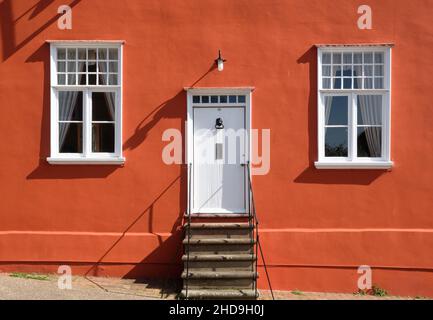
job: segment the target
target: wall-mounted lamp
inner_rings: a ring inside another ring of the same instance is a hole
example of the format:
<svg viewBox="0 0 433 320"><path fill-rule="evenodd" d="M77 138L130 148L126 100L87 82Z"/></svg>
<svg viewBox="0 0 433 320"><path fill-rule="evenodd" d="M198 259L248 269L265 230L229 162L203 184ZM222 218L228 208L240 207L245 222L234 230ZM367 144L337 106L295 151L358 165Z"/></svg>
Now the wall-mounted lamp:
<svg viewBox="0 0 433 320"><path fill-rule="evenodd" d="M224 62L228 61L224 59L223 59L221 55L221 51L219 49L218 53L218 57L215 61L216 65L217 65L218 71L223 71L224 67Z"/></svg>

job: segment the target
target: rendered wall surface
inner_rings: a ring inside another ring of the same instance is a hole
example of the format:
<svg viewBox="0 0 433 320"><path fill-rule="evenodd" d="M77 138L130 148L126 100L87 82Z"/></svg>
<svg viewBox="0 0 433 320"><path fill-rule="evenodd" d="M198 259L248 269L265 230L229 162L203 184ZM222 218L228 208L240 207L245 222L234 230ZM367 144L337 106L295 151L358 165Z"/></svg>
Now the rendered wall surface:
<svg viewBox="0 0 433 320"><path fill-rule="evenodd" d="M271 129L271 169L267 176L255 176L253 182L264 252L274 289L298 289L308 291L357 291L358 265L370 265L373 269L373 282L393 294L433 295L433 112L432 105L433 1L367 0L373 11L373 30L359 30L357 25L359 1L337 0L333 1L215 0L194 1L84 0L71 1L0 0L0 145L0 271L56 271L59 264L71 264L75 273L117 276L178 277L181 270L181 224L186 202L186 169L179 165L165 165L161 158L163 131L169 128L184 130L186 115L186 96L183 88L188 86L215 87L254 86L252 111L253 128ZM317 157L317 103L316 50L313 45L319 43L394 43L392 67L392 171L374 170L316 170L313 163ZM44 42L49 39L125 40L124 53L123 150L127 160L125 166L53 166L48 164L50 131L49 70L49 46ZM73 30L57 29L57 8L66 2L73 7ZM212 68L219 48L227 60L223 73ZM261 268L260 288L267 288L266 276Z"/></svg>

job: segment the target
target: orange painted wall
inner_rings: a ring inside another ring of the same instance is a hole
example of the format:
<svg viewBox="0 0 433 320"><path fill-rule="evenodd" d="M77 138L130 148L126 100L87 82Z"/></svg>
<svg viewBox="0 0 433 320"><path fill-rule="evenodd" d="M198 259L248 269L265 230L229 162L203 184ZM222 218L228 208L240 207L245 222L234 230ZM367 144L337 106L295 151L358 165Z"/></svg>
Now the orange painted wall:
<svg viewBox="0 0 433 320"><path fill-rule="evenodd" d="M167 128L184 129L187 105L183 87L194 85L203 87L253 86L253 128L271 128L271 169L268 175L254 178L255 197L261 224L263 247L274 289L296 289L314 291L356 292L357 266L367 264L373 268L373 282L394 294L433 295L433 116L432 103L433 1L367 0L373 11L373 30L358 30L357 25L359 1L231 0L140 1L90 0L72 1L0 0L1 53L0 74L0 270L56 271L59 264L72 264L74 273L120 276L176 276L180 273L181 238L180 225L186 197L185 170L180 166L167 166L161 161L162 133ZM316 159L316 43L379 43L394 43L392 73L392 155L395 165L391 172L368 170L316 170L312 164ZM124 154L127 159L126 166L50 166L45 160L49 153L49 50L46 39L126 39L124 50ZM58 5L73 3L73 30L62 31L57 28L56 17ZM227 60L224 72L210 70L219 48ZM260 287L267 288L266 277L261 269Z"/></svg>

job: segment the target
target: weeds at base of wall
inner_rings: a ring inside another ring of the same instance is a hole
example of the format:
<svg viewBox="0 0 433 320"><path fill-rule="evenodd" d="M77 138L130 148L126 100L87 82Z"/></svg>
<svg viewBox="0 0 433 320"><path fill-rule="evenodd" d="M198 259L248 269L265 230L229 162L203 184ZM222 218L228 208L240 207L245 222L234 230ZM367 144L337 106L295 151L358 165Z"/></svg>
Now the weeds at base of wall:
<svg viewBox="0 0 433 320"><path fill-rule="evenodd" d="M384 289L376 285L373 285L371 289L359 289L359 291L353 294L363 296L368 295L380 297L383 297L388 295L388 292Z"/></svg>
<svg viewBox="0 0 433 320"><path fill-rule="evenodd" d="M12 273L8 276L16 278L29 279L36 280L45 281L49 280L49 276L47 275L34 274L20 273L16 272L18 273Z"/></svg>

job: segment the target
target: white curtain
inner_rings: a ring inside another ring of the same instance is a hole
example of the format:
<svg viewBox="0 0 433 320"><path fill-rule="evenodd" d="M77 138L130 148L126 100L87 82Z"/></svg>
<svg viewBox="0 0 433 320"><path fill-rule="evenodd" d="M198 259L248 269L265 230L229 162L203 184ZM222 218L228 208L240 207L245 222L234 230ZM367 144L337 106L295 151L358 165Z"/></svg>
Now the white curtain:
<svg viewBox="0 0 433 320"><path fill-rule="evenodd" d="M105 92L104 94L112 121L115 121L115 94L112 92ZM100 61L98 64L99 70L99 74L101 74L106 75L99 78L103 85L108 85L107 63L106 61L105 61Z"/></svg>
<svg viewBox="0 0 433 320"><path fill-rule="evenodd" d="M331 109L333 98L332 96L326 96L325 99L325 125L328 125L331 112Z"/></svg>
<svg viewBox="0 0 433 320"><path fill-rule="evenodd" d="M62 121L68 121L72 120L72 117L77 100L78 95L80 91L63 91L59 93L59 119ZM66 138L67 133L69 129L71 123L69 122L59 124L59 150L61 150Z"/></svg>
<svg viewBox="0 0 433 320"><path fill-rule="evenodd" d="M382 125L382 95L358 95L358 108L359 110L358 115L361 115L362 119L362 123L358 118L358 124L369 125ZM364 127L369 151L371 157L381 157L381 127L368 126L370 127Z"/></svg>

